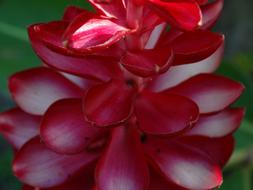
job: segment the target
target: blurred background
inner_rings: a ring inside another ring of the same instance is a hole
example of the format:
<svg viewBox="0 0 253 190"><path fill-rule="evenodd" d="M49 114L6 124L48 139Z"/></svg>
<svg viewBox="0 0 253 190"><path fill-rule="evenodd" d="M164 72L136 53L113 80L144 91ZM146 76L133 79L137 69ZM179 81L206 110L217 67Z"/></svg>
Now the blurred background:
<svg viewBox="0 0 253 190"><path fill-rule="evenodd" d="M246 87L246 91L236 105L247 107L247 114L242 126L235 134L237 142L234 154L224 171L224 183L220 190L253 190L253 20L253 0L225 0L225 5L223 13L215 29L214 30L224 33L226 37L226 45L225 56L221 67L217 72L242 82ZM35 67L40 62L32 50L29 43L26 32L26 27L31 24L40 22L44 22L59 19L67 5L78 5L83 7L87 7L86 0L39 0L35 1L29 0L0 0L0 112L13 106L10 96L7 89L7 80L10 75L17 71L23 70L30 67ZM9 146L0 135L0 190L16 190L20 189L20 185L16 179L11 175L11 168L12 152Z"/></svg>

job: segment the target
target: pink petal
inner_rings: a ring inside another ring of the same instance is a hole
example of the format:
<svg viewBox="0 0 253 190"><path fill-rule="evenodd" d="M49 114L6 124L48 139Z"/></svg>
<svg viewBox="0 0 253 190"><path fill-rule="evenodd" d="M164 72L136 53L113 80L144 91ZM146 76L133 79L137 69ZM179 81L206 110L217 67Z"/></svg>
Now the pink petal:
<svg viewBox="0 0 253 190"><path fill-rule="evenodd" d="M157 169L170 181L174 182L174 183L187 189L212 189L221 185L222 181L222 173L218 165L213 161L205 154L187 145L176 142L165 140L151 139L147 140L146 149L148 155L156 169Z"/></svg>
<svg viewBox="0 0 253 190"><path fill-rule="evenodd" d="M201 7L203 16L203 22L201 28L204 29L210 29L215 24L221 13L223 7L224 1L225 0L216 0L212 2L205 5Z"/></svg>
<svg viewBox="0 0 253 190"><path fill-rule="evenodd" d="M151 4L152 8L163 18L167 20L170 24L174 25L179 28L186 30L192 30L200 26L202 18L201 11L199 6L195 1L189 0L173 0L169 1L157 0L148 0L149 4Z"/></svg>
<svg viewBox="0 0 253 190"><path fill-rule="evenodd" d="M79 7L73 6L68 6L65 10L63 17L62 21L63 20L65 21L69 21L69 22L74 20L77 16L86 11L86 10Z"/></svg>
<svg viewBox="0 0 253 190"><path fill-rule="evenodd" d="M171 45L173 49L175 56L175 58L173 64L175 65L191 63L203 60L213 54L224 42L224 36L220 34L211 32L210 31L206 31L196 30L198 31L190 32L186 32L181 35L171 42Z"/></svg>
<svg viewBox="0 0 253 190"><path fill-rule="evenodd" d="M38 115L42 115L51 104L56 101L60 99L68 98L81 97L82 93L81 89L72 83L60 74L50 69L40 67L42 68L36 68L24 71L17 73L10 78L9 83L9 88L12 95L17 104L25 111L31 114Z"/></svg>
<svg viewBox="0 0 253 190"><path fill-rule="evenodd" d="M67 46L71 49L78 52L84 52L84 53L107 49L109 47L121 39L127 34L131 32L130 30L116 23L109 19L101 18L95 16L84 20L81 24L79 20L73 22L68 28L66 32ZM73 31L72 33L70 32Z"/></svg>
<svg viewBox="0 0 253 190"><path fill-rule="evenodd" d="M149 87L152 91L158 92L177 85L193 76L203 73L213 73L218 67L220 63L223 56L224 48L224 43L222 43L220 47L210 56L202 61L190 64L183 65L173 66L165 73L155 78L151 83Z"/></svg>
<svg viewBox="0 0 253 190"><path fill-rule="evenodd" d="M142 149L140 144L140 140L139 136L135 130L130 128L121 126L114 129L111 140L105 153L100 161L96 170L96 175L98 190L144 190L148 188L149 181L148 168L145 162L144 154L142 153Z"/></svg>
<svg viewBox="0 0 253 190"><path fill-rule="evenodd" d="M103 56L87 55L82 56L74 54L73 52L67 49L63 46L62 41L62 37L63 33L67 27L66 22L53 22L48 24L42 24L30 26L28 29L29 35L33 48L38 56L42 59L44 63L61 71L79 76L84 77L106 81L110 80L119 70L115 58L107 57Z"/></svg>
<svg viewBox="0 0 253 190"><path fill-rule="evenodd" d="M89 165L93 161L98 158L99 152L89 152L85 151L79 154L71 156L58 154L49 149L41 142L39 137L33 139L23 146L17 154L13 163L13 170L16 176L23 182L32 186L40 188L47 188L62 184L63 183L70 179L70 177L80 170L82 168Z"/></svg>
<svg viewBox="0 0 253 190"><path fill-rule="evenodd" d="M165 72L168 70L173 60L173 53L171 48L160 48L158 49L144 50L132 52L128 51L121 60L121 64L129 71L139 76L144 77L150 77L150 76ZM159 57L159 59L156 58Z"/></svg>
<svg viewBox="0 0 253 190"><path fill-rule="evenodd" d="M218 113L210 115L206 115L200 116L199 120L198 121L194 127L185 134L188 135L193 135L204 136L208 137L215 138L223 137L232 133L239 127L244 116L245 110L242 108L230 108Z"/></svg>
<svg viewBox="0 0 253 190"><path fill-rule="evenodd" d="M198 108L196 104L190 100L184 97L171 94L159 93L152 93L145 90L138 98L136 101L135 112L139 125L142 130L147 133L159 135L171 134L172 133L177 133L191 126L195 123L198 118Z"/></svg>
<svg viewBox="0 0 253 190"><path fill-rule="evenodd" d="M221 138L214 138L216 139L197 136L185 137L180 138L177 140L183 143L195 148L209 156L210 158L222 167L224 167L226 163L227 163L233 152L234 148L235 142L232 136L231 135Z"/></svg>
<svg viewBox="0 0 253 190"><path fill-rule="evenodd" d="M94 125L99 126L105 126L116 125L123 122L130 117L133 110L132 102L134 97L134 93L135 89L127 85L120 81L109 81L111 82L101 84L93 87L87 93L84 99L83 108L86 119Z"/></svg>
<svg viewBox="0 0 253 190"><path fill-rule="evenodd" d="M80 152L86 148L98 135L101 130L93 127L86 121L85 121L82 110L82 103L80 99L65 99L56 102L48 109L43 118L41 125L40 135L47 146L56 152L64 154L71 154Z"/></svg>
<svg viewBox="0 0 253 190"><path fill-rule="evenodd" d="M15 108L8 111L0 113L0 132L13 146L17 150L21 148L21 146L33 137L39 134L39 127L41 118L39 117L30 115L24 112L18 108Z"/></svg>
<svg viewBox="0 0 253 190"><path fill-rule="evenodd" d="M126 9L125 5L124 0L88 0L92 5L99 13L104 15L108 17L114 18L123 19L126 17L125 12L126 14Z"/></svg>
<svg viewBox="0 0 253 190"><path fill-rule="evenodd" d="M187 97L196 102L199 107L201 113L210 113L222 110L227 107L235 101L241 94L245 87L240 83L224 77L212 74L201 74L191 78L175 87L167 90L168 93L172 93L180 95Z"/></svg>

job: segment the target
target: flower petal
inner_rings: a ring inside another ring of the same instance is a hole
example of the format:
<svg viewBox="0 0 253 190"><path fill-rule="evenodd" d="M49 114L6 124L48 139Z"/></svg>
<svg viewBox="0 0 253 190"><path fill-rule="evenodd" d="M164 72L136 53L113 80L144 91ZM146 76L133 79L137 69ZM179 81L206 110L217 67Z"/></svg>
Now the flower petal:
<svg viewBox="0 0 253 190"><path fill-rule="evenodd" d="M17 73L10 78L9 83L9 88L12 95L17 104L25 111L31 114L38 115L42 115L51 104L56 101L60 99L68 98L81 97L82 93L81 89L72 83L60 74L50 69L40 67L42 68L35 68Z"/></svg>
<svg viewBox="0 0 253 190"><path fill-rule="evenodd" d="M198 108L196 104L190 100L184 97L176 95L171 94L159 93L152 93L145 90L136 100L135 112L140 128L145 132L150 134L163 135L177 133L191 126L198 118Z"/></svg>
<svg viewBox="0 0 253 190"><path fill-rule="evenodd" d="M95 16L84 20L81 24L79 20L73 22L67 29L65 38L67 39L67 46L71 49L78 52L84 52L84 53L107 49L109 47L121 39L127 34L131 32L130 30L116 23L109 19L101 18L100 18L95 15ZM78 26L75 25L77 24ZM72 33L70 32L73 31Z"/></svg>
<svg viewBox="0 0 253 190"><path fill-rule="evenodd" d="M222 110L234 102L241 94L245 87L240 83L224 77L212 74L201 74L191 78L177 86L173 88L167 90L168 93L172 93L180 95L187 97L197 103L199 107L201 114L216 112Z"/></svg>
<svg viewBox="0 0 253 190"><path fill-rule="evenodd" d="M65 21L69 21L69 22L74 20L77 16L86 11L86 10L79 7L73 6L68 6L65 10L63 17L62 21L63 20Z"/></svg>
<svg viewBox="0 0 253 190"><path fill-rule="evenodd" d="M38 135L39 133L40 117L30 115L24 112L18 108L15 108L8 111L1 113L0 114L0 132L13 146L16 150L20 149L23 144L25 143L33 137Z"/></svg>
<svg viewBox="0 0 253 190"><path fill-rule="evenodd" d="M178 28L180 28L184 30L191 30L195 29L199 26L200 26L202 18L201 11L199 6L195 1L189 0L172 0L168 1L158 0L150 0L148 1L151 6L159 15L170 23L170 24L174 25Z"/></svg>
<svg viewBox="0 0 253 190"><path fill-rule="evenodd" d="M158 92L177 85L193 76L203 73L213 73L218 67L220 63L223 56L224 48L224 41L219 48L212 55L205 59L201 61L195 63L182 65L174 66L173 66L165 73L155 78L151 83L149 87L149 89L153 91Z"/></svg>
<svg viewBox="0 0 253 190"><path fill-rule="evenodd" d="M150 77L150 76L165 72L168 70L173 60L173 53L171 48L156 48L158 49L144 50L132 52L129 51L123 56L121 60L121 64L129 71L139 76L144 77ZM159 57L159 59L156 58Z"/></svg>
<svg viewBox="0 0 253 190"><path fill-rule="evenodd" d="M86 148L91 141L95 139L98 135L101 130L91 126L85 119L83 115L82 108L82 101L79 99L63 99L65 100L60 100L55 103L48 109L43 118L41 125L40 135L47 146L56 152L64 154L71 154L80 152Z"/></svg>
<svg viewBox="0 0 253 190"><path fill-rule="evenodd" d="M201 116L195 126L184 135L193 135L204 136L208 137L215 138L223 137L232 133L239 127L244 116L245 110L242 108L230 108L218 113L210 115L205 115Z"/></svg>
<svg viewBox="0 0 253 190"><path fill-rule="evenodd" d="M224 1L225 0L216 0L212 2L204 5L204 6L201 7L202 12L203 16L203 22L201 28L202 29L210 29L216 22L221 13L223 7Z"/></svg>
<svg viewBox="0 0 253 190"><path fill-rule="evenodd" d="M106 126L115 125L124 122L131 114L133 110L132 101L133 101L134 93L135 89L125 84L120 81L110 81L110 82L98 85L91 88L87 93L84 99L83 108L86 119L94 125L99 126Z"/></svg>
<svg viewBox="0 0 253 190"><path fill-rule="evenodd" d="M186 32L181 35L171 42L171 45L173 49L175 56L175 58L173 64L176 65L191 63L197 62L202 60L208 57L214 53L224 42L224 36L220 34L211 32L210 31L206 31L196 30L198 31L190 32Z"/></svg>
<svg viewBox="0 0 253 190"><path fill-rule="evenodd" d="M205 154L185 144L181 144L175 141L162 140L156 139L151 139L146 141L146 150L148 155L156 169L158 169L168 180L173 182L187 189L211 189L220 186L222 182L222 173L218 165L213 161Z"/></svg>
<svg viewBox="0 0 253 190"><path fill-rule="evenodd" d="M125 5L124 0L88 0L97 11L102 14L108 17L114 18L123 19L126 17L126 9Z"/></svg>
<svg viewBox="0 0 253 190"><path fill-rule="evenodd" d="M41 141L39 137L36 137L24 145L21 149L17 154L13 163L13 170L16 176L23 182L29 185L40 188L47 188L62 184L68 180L68 179L82 168L89 165L91 162L98 158L99 152L89 152L85 151L79 154L71 156L64 155L58 154L47 148Z"/></svg>
<svg viewBox="0 0 253 190"><path fill-rule="evenodd" d="M145 162L145 158L141 148L139 135L137 133L134 128L129 128L121 126L114 129L111 140L105 153L100 161L96 170L96 176L98 189L103 190L110 190L114 189L121 190L144 190L148 188L149 180L148 172L148 168Z"/></svg>
<svg viewBox="0 0 253 190"><path fill-rule="evenodd" d="M105 81L109 80L120 70L115 62L119 62L115 58L102 56L91 55L87 55L81 56L75 54L62 45L62 36L67 26L66 22L53 22L48 24L41 24L30 26L28 29L29 35L33 48L38 56L42 59L44 63L61 71L83 77Z"/></svg>

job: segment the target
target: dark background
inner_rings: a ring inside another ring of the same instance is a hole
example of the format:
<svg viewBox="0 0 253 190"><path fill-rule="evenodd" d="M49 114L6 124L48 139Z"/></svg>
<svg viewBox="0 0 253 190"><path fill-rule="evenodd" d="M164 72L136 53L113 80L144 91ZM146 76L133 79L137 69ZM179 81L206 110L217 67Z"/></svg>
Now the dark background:
<svg viewBox="0 0 253 190"><path fill-rule="evenodd" d="M224 172L225 181L220 190L253 190L253 96L253 4L253 0L225 0L225 7L222 15L215 29L214 30L224 33L226 37L226 46L225 57L221 67L218 72L244 83L246 87L245 93L237 104L238 105L247 107L247 114L242 126L236 134L237 143L235 152ZM0 112L9 108L13 105L7 89L7 82L8 76L17 71L36 66L40 63L31 48L26 33L26 27L31 24L41 22L45 22L58 19L60 18L65 6L70 5L79 5L83 7L87 6L86 0L0 0ZM9 146L0 135L0 190L16 190L20 189L20 185L11 173L11 168L12 152Z"/></svg>

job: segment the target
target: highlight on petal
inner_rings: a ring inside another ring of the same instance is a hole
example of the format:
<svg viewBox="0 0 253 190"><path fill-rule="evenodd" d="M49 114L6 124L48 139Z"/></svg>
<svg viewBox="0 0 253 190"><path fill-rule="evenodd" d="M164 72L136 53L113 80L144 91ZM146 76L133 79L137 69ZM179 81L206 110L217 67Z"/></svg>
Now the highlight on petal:
<svg viewBox="0 0 253 190"><path fill-rule="evenodd" d="M85 119L83 115L82 108L82 103L81 99L63 99L65 100L60 100L51 105L45 114L42 121L41 125L40 134L42 139L48 147L56 152L64 154L71 154L78 153L85 149L98 135L102 130L91 126Z"/></svg>
<svg viewBox="0 0 253 190"><path fill-rule="evenodd" d="M177 85L186 80L196 75L203 73L212 73L217 69L220 64L224 51L224 41L220 46L212 55L205 59L201 61L189 64L179 65L170 67L170 68L166 73L162 74L154 79L151 83L149 87L150 90L157 92L170 88Z"/></svg>
<svg viewBox="0 0 253 190"><path fill-rule="evenodd" d="M185 144L180 144L179 142L166 140L156 139L149 139L146 143L146 152L155 168L159 170L167 180L172 182L187 189L212 189L221 185L222 183L222 172L218 164L214 161L208 156L202 152L190 147Z"/></svg>
<svg viewBox="0 0 253 190"><path fill-rule="evenodd" d="M221 13L223 7L224 1L225 0L216 0L212 2L204 5L204 6L201 7L202 12L203 16L203 22L201 28L202 29L209 29L215 24Z"/></svg>
<svg viewBox="0 0 253 190"><path fill-rule="evenodd" d="M38 135L39 133L39 127L41 118L37 116L33 116L24 112L18 108L14 108L10 110L5 112L0 113L0 132L13 146L16 150L20 149L23 145L25 143L32 138Z"/></svg>
<svg viewBox="0 0 253 190"><path fill-rule="evenodd" d="M128 126L121 126L113 129L112 137L107 149L99 162L96 172L97 188L100 190L111 190L115 189L120 190L147 190L149 183L149 178L148 167L145 161L144 152L143 154L139 136L137 133L136 129L132 128Z"/></svg>
<svg viewBox="0 0 253 190"><path fill-rule="evenodd" d="M180 132L190 127L197 121L199 113L197 105L192 101L182 96L175 95L171 94L159 93L153 93L145 91L137 98L135 108L135 113L140 129L146 133L158 135L164 135L176 133Z"/></svg>
<svg viewBox="0 0 253 190"><path fill-rule="evenodd" d="M71 156L66 155L58 154L47 148L41 141L39 137L35 137L23 146L20 150L16 155L13 164L13 169L14 173L22 182L37 188L47 188L59 185L67 181L76 173L86 166L90 164L96 159L98 158L99 154L98 152L91 152L83 151L82 153Z"/></svg>
<svg viewBox="0 0 253 190"><path fill-rule="evenodd" d="M223 137L232 133L239 127L244 116L245 110L242 108L230 108L215 114L210 115L206 115L200 116L199 120L191 130L187 131L185 135L190 135L204 136L208 137L215 138Z"/></svg>
<svg viewBox="0 0 253 190"><path fill-rule="evenodd" d="M200 26L202 21L201 9L200 8L197 2L190 0L172 0L168 1L158 0L149 0L148 2L154 10L155 11L163 18L167 20L170 24L174 25L178 28L180 28L184 30L193 30Z"/></svg>
<svg viewBox="0 0 253 190"><path fill-rule="evenodd" d="M88 0L97 11L98 12L108 17L120 19L125 19L126 15L126 9L124 0Z"/></svg>
<svg viewBox="0 0 253 190"><path fill-rule="evenodd" d="M33 25L28 28L29 37L33 48L35 52L40 58L41 60L49 66L57 69L64 72L87 78L99 80L104 81L108 81L120 71L116 63L118 62L115 58L103 56L89 55L78 55L74 53L65 47L62 42L62 37L68 25L69 24L65 22L60 21L58 22L52 22L47 24L43 24Z"/></svg>
<svg viewBox="0 0 253 190"><path fill-rule="evenodd" d="M76 21L78 22L73 21L73 23L67 29L65 38L67 41L67 47L68 47L73 50L79 52L92 52L96 50L101 50L106 49L121 39L127 34L131 32L129 29L116 23L109 19L101 18L100 18L96 16L85 20L82 24L83 25L79 26L81 24L79 20ZM75 25L78 24L78 26ZM72 33L70 32L73 31Z"/></svg>
<svg viewBox="0 0 253 190"><path fill-rule="evenodd" d="M84 12L86 12L86 10L79 7L73 6L68 6L65 10L62 20L70 22L74 20L76 17Z"/></svg>
<svg viewBox="0 0 253 190"><path fill-rule="evenodd" d="M119 81L109 81L111 82L101 84L93 87L88 90L84 99L83 106L84 114L87 120L96 126L100 127L107 126L116 125L123 122L130 117L133 110L132 102L135 95L134 91L136 90L133 87L129 86L123 82Z"/></svg>
<svg viewBox="0 0 253 190"><path fill-rule="evenodd" d="M244 89L244 86L240 83L224 77L212 74L201 74L191 78L175 87L167 90L167 93L172 93L180 95L187 97L195 102L198 106L201 114L216 112L222 110L227 107L231 104L240 96Z"/></svg>
<svg viewBox="0 0 253 190"><path fill-rule="evenodd" d="M224 36L220 34L211 32L210 31L206 31L196 30L198 31L190 32L186 32L179 36L174 40L171 43L172 48L175 56L175 58L173 62L173 65L185 64L197 62L202 60L208 57L214 53L224 42Z"/></svg>
<svg viewBox="0 0 253 190"><path fill-rule="evenodd" d="M50 69L40 67L42 68L35 68L20 72L15 74L10 78L9 83L9 88L12 95L15 101L20 107L22 109L27 112L31 114L38 115L42 115L51 104L56 101L60 99L69 98L81 97L82 93L81 89L72 83L60 74Z"/></svg>
<svg viewBox="0 0 253 190"><path fill-rule="evenodd" d="M158 49L144 50L133 52L128 51L121 59L121 64L129 71L139 76L144 77L150 77L150 76L165 72L168 70L173 60L173 52L171 48L156 48Z"/></svg>

